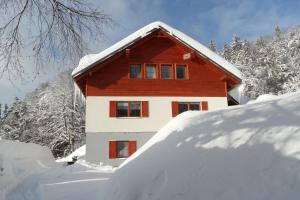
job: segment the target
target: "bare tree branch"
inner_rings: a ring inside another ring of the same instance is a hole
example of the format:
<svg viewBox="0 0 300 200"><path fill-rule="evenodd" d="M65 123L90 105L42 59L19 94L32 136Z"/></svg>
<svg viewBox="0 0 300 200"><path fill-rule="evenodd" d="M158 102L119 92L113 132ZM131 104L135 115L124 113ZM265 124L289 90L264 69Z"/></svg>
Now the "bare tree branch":
<svg viewBox="0 0 300 200"><path fill-rule="evenodd" d="M6 17L4 22L0 23L0 78L6 74L12 76L19 76L24 74L24 60L29 57L35 59L36 73L47 66L51 61L58 61L63 64L70 62L75 61L87 51L87 43L89 39L99 40L104 34L104 28L114 23L110 16L103 13L84 0L0 0L0 10Z"/></svg>

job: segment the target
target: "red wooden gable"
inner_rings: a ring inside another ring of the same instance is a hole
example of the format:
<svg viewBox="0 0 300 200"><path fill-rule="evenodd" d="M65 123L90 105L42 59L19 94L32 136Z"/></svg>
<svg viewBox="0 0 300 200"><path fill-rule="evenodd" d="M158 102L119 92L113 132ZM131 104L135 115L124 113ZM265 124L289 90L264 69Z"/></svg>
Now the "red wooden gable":
<svg viewBox="0 0 300 200"><path fill-rule="evenodd" d="M191 49L169 35L162 30L157 30L146 37L128 47L126 50L121 51L115 55L75 78L76 83L77 83L85 96L227 96L227 91L235 85L241 82L227 72L223 70L206 58L198 54L194 53ZM129 79L129 68L130 64L157 64L158 71L161 64L182 65L186 65L188 69L188 80L176 80L174 76L171 80L157 79Z"/></svg>

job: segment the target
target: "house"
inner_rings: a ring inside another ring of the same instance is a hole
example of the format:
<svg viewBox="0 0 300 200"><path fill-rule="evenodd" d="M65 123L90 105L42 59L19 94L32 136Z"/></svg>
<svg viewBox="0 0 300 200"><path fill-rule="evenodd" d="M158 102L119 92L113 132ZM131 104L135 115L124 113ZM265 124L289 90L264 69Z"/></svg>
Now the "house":
<svg viewBox="0 0 300 200"><path fill-rule="evenodd" d="M213 52L190 37L166 24L161 22L154 22L142 28L100 53L83 57L78 66L72 73L74 80L86 98L86 159L91 162L108 164L116 166L120 164L153 136L167 122L180 113L189 110L196 110L203 111L220 109L238 103L228 92L241 83L241 74L234 66Z"/></svg>

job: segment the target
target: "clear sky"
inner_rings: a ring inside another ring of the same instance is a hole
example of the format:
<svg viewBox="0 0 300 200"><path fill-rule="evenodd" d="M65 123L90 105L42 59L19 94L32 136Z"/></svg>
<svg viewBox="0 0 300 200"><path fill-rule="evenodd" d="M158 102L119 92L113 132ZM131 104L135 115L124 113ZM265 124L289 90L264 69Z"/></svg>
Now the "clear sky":
<svg viewBox="0 0 300 200"><path fill-rule="evenodd" d="M211 39L215 41L219 49L226 43L230 42L234 33L244 39L253 40L259 36L273 33L275 25L285 28L292 26L300 25L300 0L189 0L91 0L105 13L110 15L118 24L111 29L109 27L106 31L106 35L102 42L98 44L91 44L92 53L97 53L143 26L151 22L159 20L164 22L184 32L205 45L207 45ZM8 103L16 96L23 97L26 92L31 91L41 82L52 78L60 71L50 70L45 72L36 79L30 78L24 81L15 81L14 86L5 79L0 80L0 103ZM31 62L27 62L26 69L29 74L34 66ZM72 66L66 66L65 68L69 68Z"/></svg>

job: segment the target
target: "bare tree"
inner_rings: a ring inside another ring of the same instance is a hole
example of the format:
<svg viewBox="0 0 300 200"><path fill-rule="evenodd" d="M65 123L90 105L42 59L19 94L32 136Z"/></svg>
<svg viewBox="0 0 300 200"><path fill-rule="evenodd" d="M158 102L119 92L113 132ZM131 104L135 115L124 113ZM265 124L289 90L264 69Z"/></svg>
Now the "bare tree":
<svg viewBox="0 0 300 200"><path fill-rule="evenodd" d="M96 9L94 5L85 0L0 0L0 12L2 17L0 27L0 78L5 74L23 75L24 71L24 60L29 57L34 58L37 74L43 66L47 66L50 61L74 61L83 55L87 48L87 43L88 39L99 39L104 33L104 27L113 24L111 17Z"/></svg>

